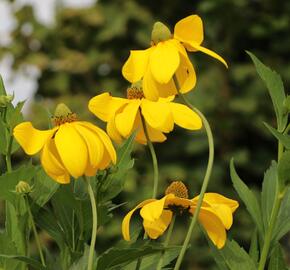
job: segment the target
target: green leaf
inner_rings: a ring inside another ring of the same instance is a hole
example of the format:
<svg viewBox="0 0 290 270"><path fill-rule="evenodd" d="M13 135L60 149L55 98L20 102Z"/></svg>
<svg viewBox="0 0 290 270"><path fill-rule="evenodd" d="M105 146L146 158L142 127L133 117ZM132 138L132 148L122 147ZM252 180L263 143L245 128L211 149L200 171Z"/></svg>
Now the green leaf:
<svg viewBox="0 0 290 270"><path fill-rule="evenodd" d="M240 197L244 203L248 211L251 216L257 227L259 232L263 235L263 224L260 205L259 204L257 199L253 193L247 186L240 178L237 173L234 166L234 161L232 158L230 165L230 173L233 184L235 189Z"/></svg>
<svg viewBox="0 0 290 270"><path fill-rule="evenodd" d="M0 119L0 132L1 136L0 145L0 154L1 152L4 156L7 152L8 138L9 134L8 133L6 124L3 121L1 117Z"/></svg>
<svg viewBox="0 0 290 270"><path fill-rule="evenodd" d="M3 80L2 76L0 74L0 95L6 95L6 92Z"/></svg>
<svg viewBox="0 0 290 270"><path fill-rule="evenodd" d="M97 266L97 270L102 270L104 269L109 270L113 270L121 269L133 261L136 261L138 258L154 254L159 253L164 250L163 246L157 243L149 243L144 241L140 241L135 243L130 247L113 247L108 250L102 254L98 257ZM167 249L170 250L170 248Z"/></svg>
<svg viewBox="0 0 290 270"><path fill-rule="evenodd" d="M282 200L281 206L279 212L279 214L277 220L276 225L274 229L273 236L274 241L279 241L284 235L290 231L290 191L289 187L288 187Z"/></svg>
<svg viewBox="0 0 290 270"><path fill-rule="evenodd" d="M259 255L258 239L258 235L256 227L252 234L251 242L249 252L249 254L255 264L258 265Z"/></svg>
<svg viewBox="0 0 290 270"><path fill-rule="evenodd" d="M288 150L283 153L278 163L278 172L279 180L282 185L287 184L289 183L290 179L290 150Z"/></svg>
<svg viewBox="0 0 290 270"><path fill-rule="evenodd" d="M133 149L134 141L136 135L135 131L123 144L118 150L117 153L117 160L116 169L113 173L108 176L106 180L101 189L101 202L107 201L113 198L119 194L123 189L125 183L126 177L125 177L128 170L132 168L134 164L134 160L131 158L131 154Z"/></svg>
<svg viewBox="0 0 290 270"><path fill-rule="evenodd" d="M268 270L287 270L288 268L286 265L285 260L283 255L283 251L281 246L278 242L277 244L273 250L271 255L269 263Z"/></svg>
<svg viewBox="0 0 290 270"><path fill-rule="evenodd" d="M273 135L283 144L285 148L290 149L290 136L287 134L285 134L281 133L272 127L268 124L264 122L264 124Z"/></svg>
<svg viewBox="0 0 290 270"><path fill-rule="evenodd" d="M15 255L8 255L0 254L0 257L7 259L11 259L16 260L27 263L29 265L34 269L39 270L44 270L46 269L42 264L35 260L25 256Z"/></svg>
<svg viewBox="0 0 290 270"><path fill-rule="evenodd" d="M267 230L270 220L274 203L276 197L278 192L279 192L278 185L279 185L278 180L277 163L273 160L272 163L270 167L266 172L264 176L264 178L262 186L261 199L262 213L264 225L265 230Z"/></svg>
<svg viewBox="0 0 290 270"><path fill-rule="evenodd" d="M69 270L87 270L88 261L89 253L89 246L86 245L84 251L83 256L70 267Z"/></svg>
<svg viewBox="0 0 290 270"><path fill-rule="evenodd" d="M59 184L53 180L46 174L42 168L40 168L37 172L34 178L33 187L33 191L30 195L34 202L38 204L41 207L46 204L57 190L59 188Z"/></svg>
<svg viewBox="0 0 290 270"><path fill-rule="evenodd" d="M244 249L239 246L238 243L233 240L227 240L226 245L221 249L217 249L209 239L208 240L209 244L213 255L216 262L221 270L239 270L244 269L251 270L255 270L257 269L254 262L253 261Z"/></svg>
<svg viewBox="0 0 290 270"><path fill-rule="evenodd" d="M283 131L286 126L288 116L284 114L283 109L283 103L285 98L285 92L283 83L279 74L269 68L262 63L255 55L250 52L247 52L248 54L251 58L255 65L257 72L261 78L264 82L268 90L272 100L277 120L278 128L279 131Z"/></svg>

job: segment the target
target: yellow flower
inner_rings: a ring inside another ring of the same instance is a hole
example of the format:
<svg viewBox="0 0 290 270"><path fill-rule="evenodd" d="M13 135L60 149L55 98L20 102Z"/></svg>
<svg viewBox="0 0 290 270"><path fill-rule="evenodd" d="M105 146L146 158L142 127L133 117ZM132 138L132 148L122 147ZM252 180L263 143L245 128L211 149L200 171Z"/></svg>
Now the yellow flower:
<svg viewBox="0 0 290 270"><path fill-rule="evenodd" d="M166 136L162 133L167 133L173 130L174 123L184 128L191 130L196 130L202 128L202 122L199 116L194 112L184 105L172 102L173 96L166 99L161 98L157 101L151 101L143 97L143 91L135 87L127 89L127 99L123 98L113 97L108 93L101 94L91 99L88 106L90 111L103 121L107 122L107 132L112 139L119 143L122 139L130 136L133 131L137 130L136 139L139 143L146 144L147 142L145 135L141 117L143 117L149 137L152 142L162 142L166 140Z"/></svg>
<svg viewBox="0 0 290 270"><path fill-rule="evenodd" d="M176 181L171 184L166 191L166 195L162 198L158 200L154 199L145 200L139 204L124 217L122 224L122 233L125 240L130 242L130 220L135 211L141 208L140 214L143 219L143 227L148 236L152 239L156 239L164 233L171 222L173 214L179 214L188 213L193 215L197 205L198 197L196 197L192 200L188 199L187 190L184 184L180 181ZM226 241L226 231L232 226L232 214L238 208L238 203L223 196L215 193L206 193L198 218L200 223L204 228L212 242L219 248L223 247Z"/></svg>
<svg viewBox="0 0 290 270"><path fill-rule="evenodd" d="M177 90L174 83L173 76L175 75L180 87L179 92L185 93L193 89L196 83L196 75L192 64L188 57L186 50L191 51L201 51L219 60L227 67L225 60L214 52L200 45L203 40L203 26L201 18L196 15L191 15L179 21L175 26L173 35L165 25L159 22L155 23L152 32L152 46L144 50L131 50L130 55L122 69L122 73L125 78L133 84L143 78L143 88L145 97L151 100L158 100L159 97L166 97L177 94Z"/></svg>
<svg viewBox="0 0 290 270"><path fill-rule="evenodd" d="M116 153L110 139L106 133L96 126L88 122L82 121L77 121L76 116L63 104L59 104L56 110L54 121L56 126L52 129L43 131L34 128L30 122L23 122L15 127L13 133L15 138L24 150L26 154L33 155L41 151L41 164L48 175L53 179L62 184L70 183L70 175L77 178L83 175L90 176L95 175L97 169L105 169L111 162L116 163Z"/></svg>

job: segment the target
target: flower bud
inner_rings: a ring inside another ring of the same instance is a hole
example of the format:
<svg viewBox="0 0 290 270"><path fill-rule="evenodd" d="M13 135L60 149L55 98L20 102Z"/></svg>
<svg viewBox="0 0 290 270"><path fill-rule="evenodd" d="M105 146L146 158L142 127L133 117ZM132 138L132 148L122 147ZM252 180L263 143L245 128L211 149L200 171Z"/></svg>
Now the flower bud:
<svg viewBox="0 0 290 270"><path fill-rule="evenodd" d="M7 105L11 103L14 98L14 95L1 95L0 98L0 108L4 108L8 106Z"/></svg>
<svg viewBox="0 0 290 270"><path fill-rule="evenodd" d="M172 36L172 35L168 27L162 23L160 22L156 22L153 27L153 29L151 35L151 39L154 44L156 44L162 41L164 41L169 40Z"/></svg>
<svg viewBox="0 0 290 270"><path fill-rule="evenodd" d="M32 192L32 188L27 182L23 181L19 181L18 184L17 184L15 189L16 193L21 194L19 195L23 195L28 194Z"/></svg>
<svg viewBox="0 0 290 270"><path fill-rule="evenodd" d="M54 116L53 117L53 121L56 126L58 126L68 122L68 123L73 122L77 120L77 118L76 114L71 111L68 106L67 106L63 103L59 103L61 104L58 104L55 110Z"/></svg>

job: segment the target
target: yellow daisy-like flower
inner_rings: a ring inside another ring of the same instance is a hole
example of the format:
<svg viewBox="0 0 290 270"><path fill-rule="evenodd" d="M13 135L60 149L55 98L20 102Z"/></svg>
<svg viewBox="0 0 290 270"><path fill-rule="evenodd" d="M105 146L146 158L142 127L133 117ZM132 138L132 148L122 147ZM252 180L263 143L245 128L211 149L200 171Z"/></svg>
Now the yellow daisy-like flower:
<svg viewBox="0 0 290 270"><path fill-rule="evenodd" d="M144 130L142 119L143 118L149 138L152 142L162 142L166 140L166 136L162 133L167 133L173 130L174 123L184 128L191 130L196 130L202 128L202 122L199 116L194 112L184 105L172 102L173 97L166 98L161 98L157 101L151 101L145 98L141 89L134 87L127 89L127 99L123 98L113 97L108 93L101 94L91 99L88 106L90 111L103 121L107 123L107 132L112 139L119 143L125 138L127 138L131 135L133 131L137 130L136 139L139 143L146 144L147 142Z"/></svg>
<svg viewBox="0 0 290 270"><path fill-rule="evenodd" d="M188 198L187 189L183 183L179 181L175 181L167 188L165 197L158 200L154 199L145 200L139 204L126 215L122 223L122 233L125 240L130 241L130 220L135 211L141 208L140 214L143 219L143 226L146 233L151 239L155 239L162 235L166 230L171 222L173 214L177 214L188 213L193 215L197 206L198 196L191 200ZM206 193L200 211L198 219L201 224L204 228L212 242L219 248L223 247L226 241L226 231L231 227L233 218L232 216L234 212L238 207L238 202L227 198L219 194L213 193Z"/></svg>
<svg viewBox="0 0 290 270"><path fill-rule="evenodd" d="M131 50L130 55L122 69L122 73L125 78L133 84L143 78L143 88L145 97L151 100L158 100L159 97L166 97L177 94L177 90L173 78L174 74L180 86L179 92L185 93L193 89L196 83L196 76L195 71L186 51L187 50L191 52L196 51L201 51L219 60L227 67L225 60L220 56L214 52L202 46L203 37L203 26L201 18L196 15L191 15L179 21L175 26L173 35L165 25L159 22L155 23L152 32L152 46L144 50Z"/></svg>
<svg viewBox="0 0 290 270"><path fill-rule="evenodd" d="M13 133L14 137L28 155L33 155L41 151L41 163L46 173L53 179L62 184L70 183L70 175L77 178L83 175L90 176L94 176L97 170L106 168L111 162L116 163L116 153L111 141L107 134L101 129L91 123L83 121L77 121L76 116L63 104L58 104L54 118L55 127L49 130L39 130L34 128L30 122L23 122L15 127Z"/></svg>

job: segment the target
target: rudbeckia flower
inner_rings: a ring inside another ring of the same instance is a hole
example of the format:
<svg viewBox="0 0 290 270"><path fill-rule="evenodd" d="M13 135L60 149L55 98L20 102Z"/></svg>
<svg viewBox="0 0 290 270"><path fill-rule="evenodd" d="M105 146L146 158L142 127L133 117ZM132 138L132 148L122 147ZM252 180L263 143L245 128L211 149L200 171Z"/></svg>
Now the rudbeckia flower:
<svg viewBox="0 0 290 270"><path fill-rule="evenodd" d="M143 50L131 50L130 55L122 69L122 73L125 78L133 84L143 78L143 87L145 97L151 100L158 100L159 97L166 97L177 94L178 92L185 93L193 89L196 83L196 75L192 64L187 54L187 50L191 52L200 51L205 53L219 60L227 67L225 60L214 52L202 46L203 36L203 26L201 18L196 15L191 15L179 21L175 26L173 36L170 31L163 23L159 22L155 23L153 28L151 37L152 43L150 48ZM175 83L172 76L175 76L181 89L176 89Z"/></svg>
<svg viewBox="0 0 290 270"><path fill-rule="evenodd" d="M54 118L55 127L49 130L39 130L33 127L31 122L23 122L15 127L13 133L14 137L28 155L33 155L41 151L41 163L46 173L53 179L62 184L70 183L70 175L77 179L77 178L83 175L90 176L94 176L97 170L106 168L111 162L116 163L116 153L111 141L107 134L101 129L91 123L83 121L77 121L76 116L63 104L58 104Z"/></svg>
<svg viewBox="0 0 290 270"><path fill-rule="evenodd" d="M156 239L164 233L171 222L173 215L188 214L193 215L197 206L198 196L191 200L188 197L188 192L186 187L181 181L174 181L167 189L164 197L158 200L156 199L149 199L144 201L139 204L126 215L122 223L122 233L125 240L130 242L130 222L132 216L136 210L141 209L140 214L143 220L143 227L148 236L152 239ZM212 242L219 248L223 247L226 241L226 231L232 226L232 215L238 206L237 202L229 199L218 194L212 193L206 193L206 198L203 202L200 211L198 219L201 224L204 228ZM224 208L224 211L220 211L219 207Z"/></svg>
<svg viewBox="0 0 290 270"><path fill-rule="evenodd" d="M112 139L119 143L122 139L130 136L133 131L137 130L136 139L139 143L145 144L147 143L142 120L142 117L149 137L152 142L162 142L166 140L166 136L162 133L167 133L173 130L174 123L186 129L195 130L202 128L202 122L199 116L194 112L184 105L172 102L173 97L166 98L161 98L157 101L151 101L145 98L141 89L137 87L132 87L127 90L127 99L123 98L113 97L108 93L104 93L92 98L89 102L88 106L90 111L103 121L107 123L107 132Z"/></svg>

